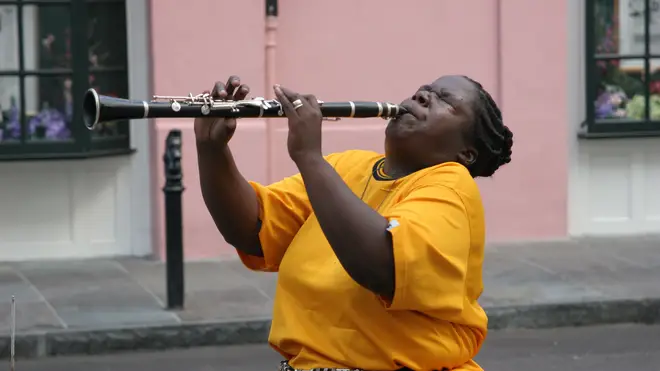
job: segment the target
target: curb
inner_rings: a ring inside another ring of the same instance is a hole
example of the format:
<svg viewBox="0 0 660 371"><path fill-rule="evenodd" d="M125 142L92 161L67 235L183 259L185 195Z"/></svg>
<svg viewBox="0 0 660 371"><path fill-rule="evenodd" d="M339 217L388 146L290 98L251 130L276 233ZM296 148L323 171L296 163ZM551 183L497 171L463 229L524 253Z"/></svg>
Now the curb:
<svg viewBox="0 0 660 371"><path fill-rule="evenodd" d="M15 350L16 358L23 359L59 356L108 354L120 352L158 350L207 346L235 345L265 343L270 329L270 319L226 322L185 323L176 325L87 330L59 330L47 332L22 334L16 336ZM656 299L626 300L522 306L496 307L486 308L489 318L489 329L535 329L628 323L643 323L647 324L660 323L660 298ZM10 351L10 336L3 333L0 337L0 358L8 359Z"/></svg>

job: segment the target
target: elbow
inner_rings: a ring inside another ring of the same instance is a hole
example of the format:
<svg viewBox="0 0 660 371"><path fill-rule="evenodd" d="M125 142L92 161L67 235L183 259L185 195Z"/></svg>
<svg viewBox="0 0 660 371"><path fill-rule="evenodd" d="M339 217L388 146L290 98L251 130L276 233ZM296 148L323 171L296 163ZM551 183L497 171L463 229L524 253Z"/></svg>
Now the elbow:
<svg viewBox="0 0 660 371"><path fill-rule="evenodd" d="M392 301L394 297L395 289L395 282L394 275L386 274L373 280L369 285L371 286L370 291L387 301Z"/></svg>
<svg viewBox="0 0 660 371"><path fill-rule="evenodd" d="M393 302L395 289L394 285L390 285L383 283L372 283L368 285L362 285L383 301L389 303Z"/></svg>
<svg viewBox="0 0 660 371"><path fill-rule="evenodd" d="M361 277L349 274L353 279L358 284L384 300L390 302L394 299L395 286L393 280L391 282L386 279L377 279L373 277Z"/></svg>
<svg viewBox="0 0 660 371"><path fill-rule="evenodd" d="M236 235L231 235L225 236L223 235L225 242L241 252L251 256L260 257L264 257L263 250L259 239L258 234L251 237Z"/></svg>

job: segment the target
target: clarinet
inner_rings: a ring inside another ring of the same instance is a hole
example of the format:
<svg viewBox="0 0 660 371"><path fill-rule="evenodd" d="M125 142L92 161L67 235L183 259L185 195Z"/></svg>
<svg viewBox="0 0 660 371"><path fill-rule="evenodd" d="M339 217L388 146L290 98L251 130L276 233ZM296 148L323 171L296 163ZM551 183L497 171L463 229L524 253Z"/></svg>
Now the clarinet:
<svg viewBox="0 0 660 371"><path fill-rule="evenodd" d="M84 97L83 104L83 118L85 125L89 130L93 130L99 123L115 121L152 118L185 118L208 117L243 118L276 118L285 116L281 104L276 100L267 100L260 97L243 100L220 100L214 99L207 93L194 96L154 96L151 101L132 100L101 95L93 89L88 89ZM342 118L370 118L379 117L385 119L391 119L405 113L405 109L398 105L387 102L359 101L333 102L318 101L324 119L336 121Z"/></svg>

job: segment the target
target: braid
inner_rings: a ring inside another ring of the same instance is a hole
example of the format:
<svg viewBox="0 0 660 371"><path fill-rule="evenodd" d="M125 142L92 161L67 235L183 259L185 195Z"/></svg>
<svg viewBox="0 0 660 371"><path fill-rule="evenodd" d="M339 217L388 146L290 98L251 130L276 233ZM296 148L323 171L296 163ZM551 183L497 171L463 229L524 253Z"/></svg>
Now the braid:
<svg viewBox="0 0 660 371"><path fill-rule="evenodd" d="M473 177L491 177L499 167L510 162L511 158L513 141L513 134L508 127L504 125L501 112L496 103L491 96L483 87L480 83L468 77L464 77L478 87L479 97L479 102L475 108L475 119L474 132L475 148L478 152L476 160L467 167Z"/></svg>

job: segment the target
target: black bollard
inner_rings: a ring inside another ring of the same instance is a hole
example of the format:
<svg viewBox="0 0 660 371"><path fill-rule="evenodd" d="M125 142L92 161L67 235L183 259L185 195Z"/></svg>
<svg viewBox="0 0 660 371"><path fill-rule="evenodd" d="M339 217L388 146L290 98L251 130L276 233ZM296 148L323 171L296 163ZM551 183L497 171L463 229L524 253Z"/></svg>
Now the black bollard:
<svg viewBox="0 0 660 371"><path fill-rule="evenodd" d="M169 132L165 142L165 152L163 157L165 168L165 175L166 181L163 189L165 196L166 240L166 271L167 293L167 309L183 309L184 303L184 265L183 242L182 203L182 195L184 188L182 181L181 152L182 143L181 130L174 129Z"/></svg>
<svg viewBox="0 0 660 371"><path fill-rule="evenodd" d="M272 16L277 17L278 15L278 1L276 0L267 0L265 1L266 11L266 16Z"/></svg>

